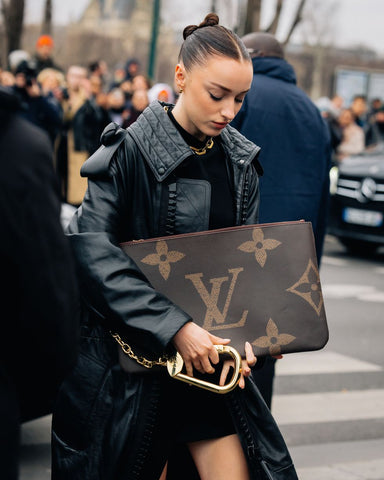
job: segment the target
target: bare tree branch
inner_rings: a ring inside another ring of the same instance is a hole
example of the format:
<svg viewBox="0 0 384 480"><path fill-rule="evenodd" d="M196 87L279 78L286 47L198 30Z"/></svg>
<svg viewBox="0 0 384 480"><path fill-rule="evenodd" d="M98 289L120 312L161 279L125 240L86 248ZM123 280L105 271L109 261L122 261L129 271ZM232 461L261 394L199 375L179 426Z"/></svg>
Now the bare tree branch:
<svg viewBox="0 0 384 480"><path fill-rule="evenodd" d="M42 34L46 34L51 35L52 31L52 0L45 0L44 14L41 31Z"/></svg>
<svg viewBox="0 0 384 480"><path fill-rule="evenodd" d="M264 31L272 34L275 35L277 30L281 14L282 7L283 3L283 0L277 0L275 12L274 16L271 23Z"/></svg>
<svg viewBox="0 0 384 480"><path fill-rule="evenodd" d="M282 45L286 45L288 43L291 36L293 32L302 19L302 14L306 1L307 0L301 0L297 10L295 18L293 22L285 40Z"/></svg>
<svg viewBox="0 0 384 480"><path fill-rule="evenodd" d="M246 18L244 30L244 34L245 34L261 30L260 29L260 25L261 9L262 0L248 0Z"/></svg>
<svg viewBox="0 0 384 480"><path fill-rule="evenodd" d="M6 37L7 45L7 55L12 51L20 48L21 41L21 37L23 29L24 12L25 0L7 0L9 1L2 0L1 4L1 8L4 20L4 25Z"/></svg>

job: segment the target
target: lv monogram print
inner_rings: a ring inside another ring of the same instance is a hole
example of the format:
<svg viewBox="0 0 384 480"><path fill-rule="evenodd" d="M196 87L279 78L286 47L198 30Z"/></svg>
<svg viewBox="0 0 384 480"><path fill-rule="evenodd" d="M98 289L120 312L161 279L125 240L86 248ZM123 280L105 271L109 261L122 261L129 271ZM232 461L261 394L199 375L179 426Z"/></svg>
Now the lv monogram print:
<svg viewBox="0 0 384 480"><path fill-rule="evenodd" d="M323 347L328 337L319 273L317 267L311 226L306 222L286 222L285 224L257 225L179 236L171 236L163 239L123 244L123 249L138 263L154 288L163 294L189 314L197 324L209 331L226 330L225 336L232 339L232 344L243 355L244 341L251 341L258 355L273 355L298 351L316 350Z"/></svg>

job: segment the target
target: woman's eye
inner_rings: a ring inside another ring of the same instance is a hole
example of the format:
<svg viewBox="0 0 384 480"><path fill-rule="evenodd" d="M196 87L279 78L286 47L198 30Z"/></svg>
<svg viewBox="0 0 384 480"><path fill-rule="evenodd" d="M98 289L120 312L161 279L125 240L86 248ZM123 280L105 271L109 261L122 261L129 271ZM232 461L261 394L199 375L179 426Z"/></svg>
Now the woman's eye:
<svg viewBox="0 0 384 480"><path fill-rule="evenodd" d="M220 101L221 99L222 98L218 97L215 96L211 93L209 93L210 97L215 101Z"/></svg>
<svg viewBox="0 0 384 480"><path fill-rule="evenodd" d="M242 98L235 98L235 102L241 104L243 103L244 99Z"/></svg>

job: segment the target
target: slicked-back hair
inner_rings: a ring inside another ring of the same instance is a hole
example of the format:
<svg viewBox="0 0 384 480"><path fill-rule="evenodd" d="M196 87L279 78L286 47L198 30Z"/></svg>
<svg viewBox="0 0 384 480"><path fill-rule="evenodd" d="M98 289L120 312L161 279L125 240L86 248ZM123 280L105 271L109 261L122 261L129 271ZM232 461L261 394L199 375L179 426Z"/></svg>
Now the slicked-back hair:
<svg viewBox="0 0 384 480"><path fill-rule="evenodd" d="M218 24L219 20L217 14L209 13L200 25L191 25L186 27L183 32L184 41L180 50L178 61L183 63L186 70L190 70L193 66L206 64L208 57L216 55L225 57L240 61L247 61L251 62L250 56L241 39L235 33L223 26Z"/></svg>

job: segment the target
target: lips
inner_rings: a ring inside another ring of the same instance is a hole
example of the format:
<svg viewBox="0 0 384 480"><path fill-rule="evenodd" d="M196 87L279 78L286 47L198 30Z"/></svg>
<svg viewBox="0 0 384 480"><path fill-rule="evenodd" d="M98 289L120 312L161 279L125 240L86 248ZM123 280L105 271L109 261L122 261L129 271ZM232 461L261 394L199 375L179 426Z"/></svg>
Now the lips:
<svg viewBox="0 0 384 480"><path fill-rule="evenodd" d="M220 128L221 129L227 126L227 123L225 122L213 122L213 123L216 128Z"/></svg>

